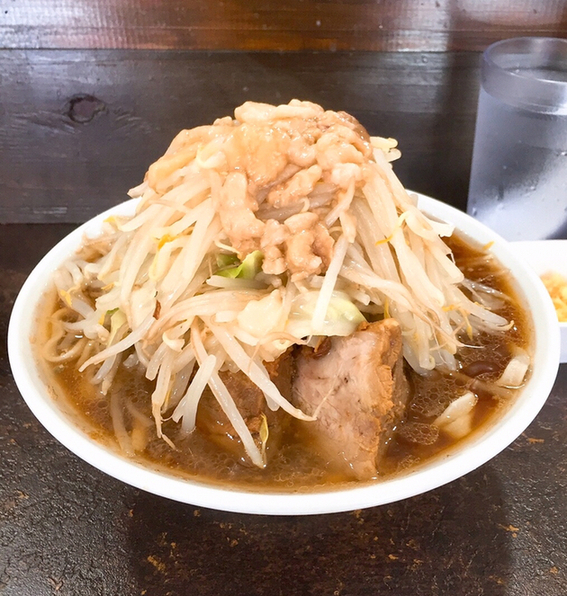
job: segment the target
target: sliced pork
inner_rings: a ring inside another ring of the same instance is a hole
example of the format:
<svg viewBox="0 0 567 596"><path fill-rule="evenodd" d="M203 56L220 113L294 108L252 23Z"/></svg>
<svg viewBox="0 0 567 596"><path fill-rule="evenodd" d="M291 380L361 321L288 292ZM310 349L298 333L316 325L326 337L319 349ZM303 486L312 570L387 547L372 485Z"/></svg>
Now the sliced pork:
<svg viewBox="0 0 567 596"><path fill-rule="evenodd" d="M259 448L263 448L261 435L262 425L267 424L269 432L266 446L268 450L277 449L281 440L283 431L289 422L289 416L281 409L274 412L268 408L264 394L243 372L239 371L235 373L225 372L219 373ZM236 455L243 462L247 462L244 448L233 426L210 391L205 391L199 403L196 422L198 429L224 449ZM265 364L269 375L284 397L290 399L294 362L290 350L273 362Z"/></svg>
<svg viewBox="0 0 567 596"><path fill-rule="evenodd" d="M408 384L403 372L402 339L400 326L394 319L387 319L383 321L366 325L349 337L334 337L325 341L320 350L302 348L296 360L296 373L293 389L294 401L305 413L318 416L316 422L301 422L318 452L334 466L350 469L354 477L363 480L375 477L379 460L396 425L402 418L408 398Z"/></svg>

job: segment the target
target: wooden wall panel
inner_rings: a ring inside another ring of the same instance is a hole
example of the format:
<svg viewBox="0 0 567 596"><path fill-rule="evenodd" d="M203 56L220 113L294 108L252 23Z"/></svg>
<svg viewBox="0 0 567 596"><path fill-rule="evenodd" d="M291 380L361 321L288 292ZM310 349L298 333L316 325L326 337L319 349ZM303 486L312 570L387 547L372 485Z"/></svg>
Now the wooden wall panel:
<svg viewBox="0 0 567 596"><path fill-rule="evenodd" d="M407 51L481 50L491 42L502 38L523 35L567 36L567 5L561 0L204 0L29 0L25 2L2 0L0 4L0 48L115 48L238 50L333 50Z"/></svg>
<svg viewBox="0 0 567 596"><path fill-rule="evenodd" d="M396 167L405 183L463 208L465 204L476 105L478 52L495 39L525 34L567 36L567 3L558 0L151 0L0 0L0 222L80 221L124 198L126 189L140 180L149 164L160 155L178 129L201 124L228 113L246 99L282 102L296 96L321 102L326 107L351 111L374 133L398 136L405 157Z"/></svg>
<svg viewBox="0 0 567 596"><path fill-rule="evenodd" d="M395 169L406 185L461 207L465 204L477 95L478 55L470 53L254 53L60 50L42 51L9 51L0 52L0 72L3 80L0 116L0 222L79 222L126 198L125 190L141 181L149 164L163 153L171 139L180 129L211 122L214 118L232 113L233 108L248 99L283 103L295 97L316 101L328 108L352 112L374 134L398 137L403 154Z"/></svg>

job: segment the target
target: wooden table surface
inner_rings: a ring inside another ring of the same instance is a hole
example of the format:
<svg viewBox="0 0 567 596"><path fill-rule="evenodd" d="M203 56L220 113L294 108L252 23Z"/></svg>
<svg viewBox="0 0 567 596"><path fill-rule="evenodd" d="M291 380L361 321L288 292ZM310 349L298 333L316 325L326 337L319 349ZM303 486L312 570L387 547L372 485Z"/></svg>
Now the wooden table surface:
<svg viewBox="0 0 567 596"><path fill-rule="evenodd" d="M361 511L306 517L267 517L226 513L180 504L131 488L89 466L61 446L34 418L16 388L8 364L5 339L12 302L24 280L43 253L73 228L70 224L0 225L0 463L0 593L4 596L90 595L207 596L262 595L364 596L377 594L414 595L559 596L567 593L567 366L562 366L551 395L536 421L505 451L479 469L435 491L396 503Z"/></svg>

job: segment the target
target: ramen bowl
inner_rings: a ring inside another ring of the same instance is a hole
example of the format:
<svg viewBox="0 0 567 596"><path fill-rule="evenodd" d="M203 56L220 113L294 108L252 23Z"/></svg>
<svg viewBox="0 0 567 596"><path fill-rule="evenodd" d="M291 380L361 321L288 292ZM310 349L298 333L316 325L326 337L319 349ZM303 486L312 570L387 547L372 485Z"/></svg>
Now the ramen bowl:
<svg viewBox="0 0 567 596"><path fill-rule="evenodd" d="M275 492L271 490L234 488L180 477L127 458L91 438L88 432L67 409L49 385L36 358L32 341L36 324L35 316L42 295L48 289L54 270L79 247L84 234L94 236L107 216L133 214L135 202L129 201L100 215L74 231L50 251L35 268L23 286L14 306L8 332L8 350L14 377L20 392L35 416L54 437L80 458L107 474L137 488L184 503L221 510L253 514L292 515L318 514L353 510L386 504L420 494L450 482L481 466L504 449L522 433L542 408L552 387L557 373L560 349L559 330L553 305L540 279L530 266L512 250L510 245L487 227L460 211L429 197L418 195L419 207L433 218L453 223L460 235L478 245L491 245L491 251L502 266L510 271L517 296L533 320L532 356L532 373L522 390L510 405L478 430L426 463L401 475L370 483L349 484L347 488L336 487L308 492Z"/></svg>

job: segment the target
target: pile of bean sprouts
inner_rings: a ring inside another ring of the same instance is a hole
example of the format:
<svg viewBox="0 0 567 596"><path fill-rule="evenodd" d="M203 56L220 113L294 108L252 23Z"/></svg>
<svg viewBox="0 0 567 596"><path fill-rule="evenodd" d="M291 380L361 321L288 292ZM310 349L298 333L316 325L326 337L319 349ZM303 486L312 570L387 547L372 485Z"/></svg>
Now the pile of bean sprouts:
<svg viewBox="0 0 567 596"><path fill-rule="evenodd" d="M404 359L419 373L439 367L455 369L455 357L463 338L484 330L506 330L510 323L487 308L481 288L473 300L443 238L452 234L452 225L430 219L417 208L415 197L408 193L394 173L390 162L400 155L392 138L366 137L352 141L353 121L310 103L294 101L282 106L248 103L235 110L235 118L224 118L211 125L183 132L149 172L144 183L129 192L138 202L134 217L110 217L104 222L100 235L85 239L82 247L53 276L61 306L53 317L53 334L43 353L53 362L74 362L80 372L91 370L91 381L106 395L120 367L142 366L148 380L156 382L151 399L157 434L169 442L162 430L163 419L170 416L188 433L194 430L199 399L208 386L231 422L253 464L263 468L265 459L219 373L241 371L262 391L271 410L281 408L298 419L310 419L283 396L269 377L264 363L275 360L292 345L316 342L321 336L353 334L361 320L394 317L402 327ZM290 127L299 120L318 122L323 135L312 143L316 152L328 129L319 123L334 118L343 124L332 129L342 146L351 145L358 150L346 191L329 182L338 163L348 173L343 160L322 168L323 175L309 194L281 211L262 204L270 188L254 187L253 217L285 222L290 213L314 211L332 239L332 258L322 271L303 276L267 273L252 263L246 276L238 270L247 257L261 264L262 250L235 249L226 230L227 204L217 199L232 171L224 151L238 127ZM366 155L358 146L366 142Z"/></svg>

